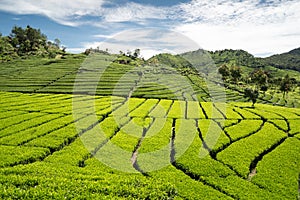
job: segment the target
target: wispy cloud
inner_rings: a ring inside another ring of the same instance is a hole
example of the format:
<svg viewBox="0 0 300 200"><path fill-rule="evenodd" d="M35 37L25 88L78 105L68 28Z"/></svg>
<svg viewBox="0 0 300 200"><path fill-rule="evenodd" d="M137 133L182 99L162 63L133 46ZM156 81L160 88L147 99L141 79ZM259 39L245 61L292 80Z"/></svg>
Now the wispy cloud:
<svg viewBox="0 0 300 200"><path fill-rule="evenodd" d="M93 47L94 48L98 47L103 50L107 49L112 53L119 53L119 51L125 52L129 51L133 52L135 49L139 48L143 57L148 58L155 54L165 52L177 54L197 49L200 47L194 41L180 33L164 29L150 28L145 29L136 29L124 31L108 39L103 41L99 41L84 43L82 47L87 48Z"/></svg>
<svg viewBox="0 0 300 200"><path fill-rule="evenodd" d="M113 38L115 36L113 35L107 35L101 34L97 34L92 36L95 38L97 38L106 39Z"/></svg>
<svg viewBox="0 0 300 200"><path fill-rule="evenodd" d="M67 1L49 0L45 1L31 0L2 0L0 3L0 10L6 11L18 14L37 14L46 16L55 21L61 24L72 26L88 25L105 29L109 35L96 35L97 38L102 39L111 38L112 34L122 30L139 27L156 27L170 29L179 32L196 41L206 49L239 48L245 49L255 54L263 54L267 52L279 53L299 46L300 36L299 32L300 28L300 4L299 0L249 0L245 1L235 0L195 0L167 7L149 5L140 3L128 2L121 5L107 0L77 0ZM132 36L142 41L141 36L136 35ZM172 48L171 41L164 40L169 43L169 48Z"/></svg>
<svg viewBox="0 0 300 200"><path fill-rule="evenodd" d="M91 21L96 22L110 23L129 22L140 22L146 25L144 21L156 19L163 20L173 20L177 22L190 23L197 22L213 24L221 24L234 25L247 22L247 23L262 24L277 22L284 22L288 19L299 19L300 13L298 12L300 8L300 2L296 0L283 1L279 0L263 0L255 0L241 1L235 0L231 1L227 0L193 0L187 3L183 3L169 7L158 7L131 2L126 3L121 5L117 4L113 4L110 6L104 6L109 0L79 0L65 1L49 0L45 1L29 0L17 0L13 1L7 0L2 0L0 10L8 11L19 14L39 14L44 15L60 23L70 25L80 25L85 22L91 24ZM94 19L86 19L86 17L94 17Z"/></svg>
<svg viewBox="0 0 300 200"><path fill-rule="evenodd" d="M277 0L269 1L252 0L244 1L233 1L217 0L213 1L205 0L194 0L189 3L181 4L178 9L181 11L183 18L186 22L200 22L214 24L222 24L235 25L241 23L246 23L263 24L276 22L283 22L290 18L297 18L299 15L299 10L300 2L296 0L286 1Z"/></svg>
<svg viewBox="0 0 300 200"><path fill-rule="evenodd" d="M38 14L46 16L55 21L59 23L64 25L75 26L86 24L98 26L101 26L101 24L125 22L129 22L144 23L145 20L152 19L161 19L165 18L168 14L166 9L159 8L152 6L139 4L131 2L124 4L120 5L116 5L112 7L107 7L103 6L107 0L84 0L86 1L79 0L65 1L49 0L45 1L29 0L17 0L13 1L7 0L2 0L0 3L0 10L11 12L17 14ZM91 17L91 15L95 19L86 19L86 17Z"/></svg>
<svg viewBox="0 0 300 200"><path fill-rule="evenodd" d="M87 0L83 1L79 0L66 1L50 0L45 1L31 0L17 0L13 1L7 0L2 0L0 3L0 10L6 11L18 14L38 14L46 16L55 21L62 24L71 26L75 26L79 25L84 22L79 19L83 16L90 15L94 15L98 13L101 13L102 7L104 0Z"/></svg>
<svg viewBox="0 0 300 200"><path fill-rule="evenodd" d="M165 9L161 8L147 5L145 5L134 3L126 3L128 4L118 6L113 8L108 8L104 10L104 18L106 22L122 22L129 21L142 22L148 19L164 19L167 17L168 13L168 9L164 8Z"/></svg>
<svg viewBox="0 0 300 200"><path fill-rule="evenodd" d="M174 29L182 33L198 42L203 48L213 50L228 48L239 49L245 49L256 55L269 55L265 52L274 53L279 53L287 51L300 46L300 36L299 32L300 28L300 1L282 1L278 0L261 2L256 0L244 1L226 1L218 0L214 1L202 0L195 0L190 3L181 5L180 7L183 14L185 23L179 24Z"/></svg>

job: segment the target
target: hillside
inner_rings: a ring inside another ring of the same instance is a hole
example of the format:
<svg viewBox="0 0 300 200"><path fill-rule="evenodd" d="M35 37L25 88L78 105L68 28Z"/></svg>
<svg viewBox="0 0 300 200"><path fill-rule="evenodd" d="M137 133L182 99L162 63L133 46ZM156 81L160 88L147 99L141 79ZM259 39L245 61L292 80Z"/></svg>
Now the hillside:
<svg viewBox="0 0 300 200"><path fill-rule="evenodd" d="M0 173L1 199L8 199L13 196L17 199L71 199L75 198L84 199L228 199L296 199L298 195L298 183L300 164L299 109L270 106L259 104L254 109L247 103L218 103L159 99L129 98L110 96L99 96L43 93L0 92L1 101L0 110Z"/></svg>
<svg viewBox="0 0 300 200"><path fill-rule="evenodd" d="M251 68L253 69L260 68L264 68L275 71L277 69L287 69L292 70L299 71L300 67L300 48L298 48L286 53L271 56L266 58L262 58L256 57L246 51L242 50L237 50L229 49L214 51L207 51L200 49L195 51L183 53L181 55L189 60L198 59L200 55L204 61L208 59L204 59L203 55L207 54L207 56L209 55L216 65L219 66L223 64L234 65ZM275 68L276 69L272 69L272 67Z"/></svg>
<svg viewBox="0 0 300 200"><path fill-rule="evenodd" d="M215 62L217 66L221 65L225 63L233 65L244 66L250 67L253 68L258 68L263 67L263 64L256 58L251 54L246 51L242 50L238 50L226 49L225 50L221 50L212 52L209 52L212 58Z"/></svg>
<svg viewBox="0 0 300 200"><path fill-rule="evenodd" d="M300 144L299 124L300 114L299 108L291 108L269 105L273 104L297 107L297 98L283 102L280 94L267 94L261 97L253 108L244 97L241 91L223 87L212 80L208 80L204 74L199 75L192 65L205 66L209 70L210 62L198 62L196 53L188 55L191 62L179 55L160 54L147 61L129 56L103 53L95 53L88 56L83 54L73 55L68 54L61 58L46 58L30 57L26 59L18 59L0 64L0 188L0 198L36 199L182 199L295 199L298 195L298 183L300 164L299 150ZM227 103L223 102L225 94Z"/></svg>
<svg viewBox="0 0 300 200"><path fill-rule="evenodd" d="M248 100L243 97L243 88L237 87L234 83L231 87L223 88L218 86L219 83L205 78L205 74L212 70L216 73L216 68L210 68L211 63L206 60L207 56L203 56L202 63L199 62L197 51L192 55L188 53L183 56L166 54L157 55L146 62L139 59L134 59L125 56L96 53L93 57L88 57L82 54L74 55L65 55L64 58L51 59L47 58L16 59L13 61L1 64L0 80L0 90L14 92L48 93L61 94L70 94L74 93L83 94L112 95L125 97L129 94L133 97L168 99L188 100L211 101L212 96L216 102L226 97L226 101L231 102L233 101L244 102ZM282 93L276 90L271 90L259 96L258 101L260 103L282 105L290 107L299 107L297 90L290 92L289 98L285 99L282 98ZM275 72L280 75L284 73ZM242 73L247 75L247 71ZM46 78L43 74L48 74ZM94 63L92 66L88 63Z"/></svg>
<svg viewBox="0 0 300 200"><path fill-rule="evenodd" d="M298 48L282 54L273 55L269 57L262 59L262 61L265 65L269 65L280 69L289 69L293 70L300 71L300 48Z"/></svg>
<svg viewBox="0 0 300 200"><path fill-rule="evenodd" d="M40 29L37 29L27 25L26 28L15 26L12 28L11 33L7 36L3 36L0 32L0 62L5 62L13 60L19 58L26 58L31 56L40 57L47 57L54 58L58 55L65 55L66 53L65 51L66 47L61 46L60 40L56 38L53 42L47 39L46 35L42 33Z"/></svg>
<svg viewBox="0 0 300 200"><path fill-rule="evenodd" d="M286 53L273 55L269 57L263 58L261 58L255 57L246 51L242 50L236 50L228 49L215 51L211 51L209 52L216 65L221 65L225 63L229 64L230 65L235 65L248 67L253 68L266 68L273 67L279 69L286 69L291 70L300 71L300 48L297 48Z"/></svg>

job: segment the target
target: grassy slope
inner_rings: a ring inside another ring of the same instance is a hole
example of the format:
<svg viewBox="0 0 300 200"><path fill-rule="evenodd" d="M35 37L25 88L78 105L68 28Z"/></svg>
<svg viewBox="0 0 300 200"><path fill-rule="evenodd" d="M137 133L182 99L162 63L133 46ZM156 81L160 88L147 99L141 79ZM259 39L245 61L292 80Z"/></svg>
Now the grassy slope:
<svg viewBox="0 0 300 200"><path fill-rule="evenodd" d="M297 198L297 181L300 166L298 162L299 142L299 130L300 110L276 107L259 104L254 110L249 103L232 103L227 105L226 112L222 109L222 104L214 104L219 110L209 111L213 108L211 102L198 104L188 102L187 106L181 101L168 106L153 116L150 111L145 110L145 106L154 107L159 101L154 99L146 101L138 98L132 98L128 104L121 104L127 99L99 96L95 99L84 95L38 94L25 94L13 92L1 92L0 121L9 123L1 123L0 148L0 172L1 198L15 197L28 199L45 197L57 199L66 198L126 198L133 199L156 198L213 199L217 198L224 199L236 198L245 199L268 199ZM273 179L267 172L270 160L276 164L290 148L294 153L284 156L284 163L294 163L285 169L289 177L288 179L276 176L279 165L272 165ZM109 144L106 137L111 137L109 141L123 149L121 152ZM136 152L136 161L139 167L131 164L132 154ZM214 150L204 157L199 157L199 152L206 153L208 148ZM197 116L193 114L196 109L203 114ZM175 163L169 164L173 157L177 159ZM249 172L258 169L254 176ZM139 171L150 172L143 176ZM275 184L269 185L274 179L278 180ZM275 190L279 183L282 190ZM128 109L124 109L121 105L128 105ZM94 103L96 111L91 109ZM202 146L203 140L207 147ZM249 181L252 176L253 182Z"/></svg>
<svg viewBox="0 0 300 200"><path fill-rule="evenodd" d="M70 55L64 60L42 60L36 59L15 61L1 65L1 90L14 92L0 92L1 100L0 111L0 172L1 198L45 198L60 199L65 198L138 199L173 199L280 199L284 198L293 199L297 198L297 182L300 166L297 158L299 150L299 128L300 113L299 109L276 107L260 104L254 109L250 107L250 103L233 103L227 104L197 103L185 85L187 80L194 90L199 89L199 96L207 94L200 89L207 86L194 76L182 78L181 73L169 67L159 68L147 65L141 68L133 67L136 63L133 59L130 65L115 63L104 69L99 86L97 74L103 70L101 66L110 64L115 57L105 55L89 60L81 55ZM289 148L293 150L290 155L284 157L284 162L294 164L285 168L289 177L285 178L278 172L280 165L270 164L270 160L275 163L280 163ZM75 91L79 93L93 92L96 88L97 97L82 95L72 95L75 75L79 77ZM106 142L108 136L115 145L127 150L122 154L111 154L116 150ZM131 98L130 102L125 103L128 92L137 97L158 98L158 99ZM150 170L161 165L165 167L144 175L138 172ZM108 163L115 168L137 172L132 174L113 169L102 163ZM206 154L209 148L213 151L205 157L200 159L199 154ZM178 99L187 101L160 100L160 98ZM141 154L158 149L163 149L152 154ZM135 158L137 165L132 166L130 159ZM169 164L173 158L179 158L176 162ZM270 166L273 176L267 172ZM84 65L77 69L84 60ZM99 68L93 66L100 63ZM237 158L242 160L240 165ZM227 94L234 94L232 90ZM112 96L117 93L119 97ZM202 146L203 141L207 146Z"/></svg>

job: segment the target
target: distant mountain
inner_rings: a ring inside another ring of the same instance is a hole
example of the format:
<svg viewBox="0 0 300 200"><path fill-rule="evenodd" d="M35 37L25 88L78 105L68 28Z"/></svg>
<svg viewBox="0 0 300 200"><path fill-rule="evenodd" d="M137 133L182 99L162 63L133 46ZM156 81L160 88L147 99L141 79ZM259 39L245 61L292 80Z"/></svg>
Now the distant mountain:
<svg viewBox="0 0 300 200"><path fill-rule="evenodd" d="M235 65L240 66L244 66L252 68L258 68L270 66L281 69L289 69L293 70L300 71L300 48L298 48L286 53L274 55L266 58L259 58L255 57L251 54L246 51L242 50L235 50L229 49L214 51L205 51L200 49L195 51L187 52L181 55L189 61L197 60L199 61L198 56L203 57L205 54L205 52L208 52L212 60L215 62L216 66L219 66L223 64Z"/></svg>
<svg viewBox="0 0 300 200"><path fill-rule="evenodd" d="M191 63L190 63L186 60L180 56L178 55L174 55L167 53L162 53L157 55L156 55L147 60L148 63L161 64L175 68L187 68L192 67Z"/></svg>
<svg viewBox="0 0 300 200"><path fill-rule="evenodd" d="M202 66L209 63L209 62L213 61L214 63L217 67L224 64L234 65L241 66L245 66L255 68L263 67L263 65L260 60L256 58L251 54L243 50L235 50L229 49L214 51L207 51L200 49L199 50L188 52L181 54L181 55L193 64L196 63L200 63Z"/></svg>
<svg viewBox="0 0 300 200"><path fill-rule="evenodd" d="M263 65L260 61L260 60L256 58L251 54L246 51L242 50L238 50L227 49L223 50L220 50L212 52L210 52L212 58L215 62L217 66L221 65L225 63L240 66L245 66L253 68L256 68L263 67Z"/></svg>
<svg viewBox="0 0 300 200"><path fill-rule="evenodd" d="M277 68L284 69L288 69L300 71L300 48L297 48L286 53L274 55L266 58L263 58L262 61L265 65L269 65Z"/></svg>

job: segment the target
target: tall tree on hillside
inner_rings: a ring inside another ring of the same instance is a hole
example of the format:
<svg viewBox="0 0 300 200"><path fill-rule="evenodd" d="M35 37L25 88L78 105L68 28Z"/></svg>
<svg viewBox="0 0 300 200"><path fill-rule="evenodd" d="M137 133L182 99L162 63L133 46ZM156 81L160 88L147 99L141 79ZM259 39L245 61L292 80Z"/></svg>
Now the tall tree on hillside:
<svg viewBox="0 0 300 200"><path fill-rule="evenodd" d="M268 89L269 76L270 76L268 72L261 69L257 69L253 71L252 72L250 75L251 80L257 87L258 88L265 93Z"/></svg>
<svg viewBox="0 0 300 200"><path fill-rule="evenodd" d="M10 39L6 36L2 37L2 35L0 35L0 61L3 62L11 60L16 57L17 57L17 55L14 48L13 47L10 43Z"/></svg>
<svg viewBox="0 0 300 200"><path fill-rule="evenodd" d="M35 29L31 27L29 25L24 29L21 27L14 26L12 30L10 35L11 39L11 43L13 47L17 49L18 54L24 54L32 51L36 51L40 48L45 48L47 39L46 35L42 34L40 30L41 29Z"/></svg>
<svg viewBox="0 0 300 200"><path fill-rule="evenodd" d="M226 81L230 75L230 71L228 66L225 64L222 65L218 68L218 72L221 74L223 81Z"/></svg>
<svg viewBox="0 0 300 200"><path fill-rule="evenodd" d="M244 92L244 97L247 98L252 101L252 107L254 107L254 105L256 102L259 95L259 94L258 90L254 89L254 90L250 88L246 88Z"/></svg>
<svg viewBox="0 0 300 200"><path fill-rule="evenodd" d="M289 91L291 91L292 86L292 82L288 74L282 79L280 86L280 90L283 92L283 96L284 100L287 95Z"/></svg>
<svg viewBox="0 0 300 200"><path fill-rule="evenodd" d="M236 82L240 79L242 75L242 71L240 67L238 66L232 66L230 69L230 73L232 78L234 82Z"/></svg>
<svg viewBox="0 0 300 200"><path fill-rule="evenodd" d="M265 85L269 82L268 81L269 77L267 72L261 69L257 69L259 70L254 70L250 75L252 82L253 82L260 86Z"/></svg>

